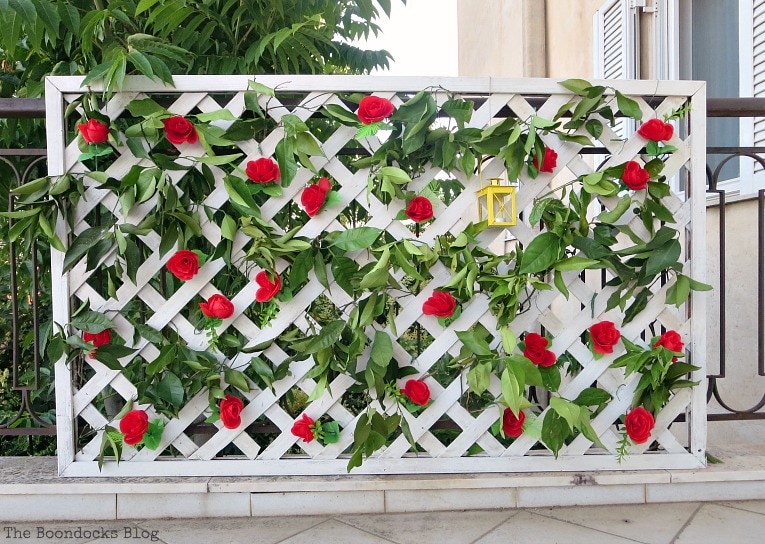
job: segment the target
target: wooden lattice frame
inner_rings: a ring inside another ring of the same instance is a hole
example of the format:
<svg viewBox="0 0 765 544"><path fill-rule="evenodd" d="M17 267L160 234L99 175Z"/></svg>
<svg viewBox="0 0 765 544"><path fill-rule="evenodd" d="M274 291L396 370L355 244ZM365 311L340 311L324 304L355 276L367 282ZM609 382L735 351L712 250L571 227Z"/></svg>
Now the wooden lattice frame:
<svg viewBox="0 0 765 544"><path fill-rule="evenodd" d="M487 431L500 414L496 406L474 417L458 403L466 388L464 376L445 386L429 381L435 400L420 414L408 418L412 434L426 453L414 456L404 435L366 461L355 473L448 473L701 467L705 462L706 424L704 390L698 387L677 392L657 417L655 436L661 451L647 452L648 444L634 447L620 464L615 453L619 436L613 423L628 410L637 379L619 380L619 373L607 368L617 354L595 360L579 336L593 323L619 314L604 314L607 290L600 292L589 307L595 291L572 272L564 276L570 293L586 307L568 323L555 312L561 296L557 291L538 292L533 310L523 314L511 326L520 332L541 325L554 337L553 352L571 351L584 364L584 370L563 387L568 399L595 381L615 398L592 422L608 452L596 451L582 435L563 448L557 460L547 451L531 450L537 441L523 435L506 448ZM59 469L62 475L140 475L345 474L347 460L341 455L352 442L354 416L338 402L352 378L341 376L305 412L316 418L327 413L343 427L338 444L299 443L307 456L286 456L286 452L298 441L289 431L294 420L277 404L281 395L294 386L310 393L314 382L303 378L313 364L311 359L292 364L292 376L276 384L276 392L254 388L247 396L241 428L220 430L200 447L183 432L208 408L207 396L201 393L189 401L177 417L167 422L159 450L125 451L121 464L107 463L100 473L96 465L100 436L77 451L74 434L78 417L99 429L109 422L91 403L107 385L126 399L135 397L135 387L120 373L88 360L96 375L78 390L72 386L71 372L63 360L56 364L56 377ZM312 107L294 112L305 119L325 103L342 103L333 92L375 93L401 103L396 94L441 87L457 93L487 97L472 117L471 126L486 127L503 107L508 107L519 117L550 117L573 96L552 80L475 78L378 78L347 76L258 76L257 81L281 91L309 92L303 103ZM691 104L686 133L671 142L680 148L665 164L665 175L688 174L686 193L664 199L684 239L684 270L697 280L704 280L704 205L705 89L699 82L607 82L638 101L645 118L664 115L689 100ZM206 264L195 278L166 301L146 282L173 254L154 254L139 270L136 286L127 281L116 300L105 297L88 284L84 262L63 274L63 253L52 252L53 295L55 323L67 327L71 301L88 300L95 311L116 310L137 295L155 312L148 324L159 328L171 322L191 346L204 350L206 339L178 312L194 296L215 293L207 281L225 266L219 260ZM232 99L223 106L238 116L244 109L243 93L252 77L187 76L175 78L176 87L170 90L144 78L127 78L123 91L114 95L101 111L115 119L132 99L148 93L179 94L170 111L182 115L194 108L207 112L222 108L209 93L232 93ZM77 145L64 117L65 107L84 93L80 78L52 77L46 81L46 98L50 176L84 172ZM407 303L396 318L399 332L418 321L436 340L415 362L423 374L447 351L460 349L455 332L480 322L490 330L498 328L481 295L465 305L458 320L445 329L421 312L422 303L432 292L432 286ZM693 364L702 368L692 378L703 381L705 363L704 299L694 291L690 303L678 310L663 303L669 284L660 286L644 311L621 332L633 340L654 320L689 337ZM320 165L342 185L340 193L345 203L353 199L370 210L373 225L399 236L411 233L393 218L399 209L389 209L374 199L367 203L365 172L352 173L333 157L356 134L353 128L341 127L322 146L327 159ZM293 323L306 328L302 309L325 289L313 278L280 312L267 332L261 331L239 311L227 324L236 327L255 345ZM421 239L432 242L436 234L461 231L476 215L474 191L479 180L454 173L467 188L448 208L442 206ZM607 126L599 142L610 150L609 164L617 164L636 156L645 142L637 136L623 142ZM594 169L579 153L581 146L551 137L544 141L575 176ZM91 186L76 212L75 234L88 227L84 218L99 202L115 209L114 194ZM263 451L243 429L263 414L283 432ZM544 174L535 180L523 179L518 195L518 210L529 210L534 198L548 191L552 177ZM297 198L312 174L300 171L284 196L263 207L263 217L271 217L286 201ZM459 436L446 447L428 429L445 414L462 428ZM343 227L326 211L304 227L300 234L309 237ZM280 137L277 129L261 142L240 142L245 155L271 154ZM119 177L138 161L126 146L115 148L120 157L108 168L109 175ZM536 234L521 221L508 231L525 244ZM221 448L233 442L246 458L214 458ZM678 440L669 427L679 414L685 414L682 432L688 440ZM481 238L488 245L504 241L505 230L491 230ZM254 285L233 297L238 309L242 300L254 300ZM203 220L205 237L220 239L218 226ZM220 183L207 200L218 204L228 196ZM132 325L116 318L121 337L133 338ZM448 268L433 268L434 283L449 281ZM157 355L157 349L143 341L140 354L149 361ZM550 96L537 111L525 99L532 95ZM135 223L147 207L137 206L123 220ZM500 175L502 166L497 160L487 166L485 176ZM476 443L486 452L481 456L466 456L466 451ZM330 295L345 305L350 299L339 288ZM56 232L63 241L71 234L61 220ZM171 444L181 456L158 457ZM426 175L411 184L416 191L431 178ZM407 354L397 345L395 358L409 362ZM499 382L494 378L489 390L499 397ZM270 109L271 115L283 115L287 109ZM149 236L146 243L157 245L160 241ZM282 357L275 346L270 356ZM606 208L616 202L602 198ZM371 136L369 147L380 145Z"/></svg>

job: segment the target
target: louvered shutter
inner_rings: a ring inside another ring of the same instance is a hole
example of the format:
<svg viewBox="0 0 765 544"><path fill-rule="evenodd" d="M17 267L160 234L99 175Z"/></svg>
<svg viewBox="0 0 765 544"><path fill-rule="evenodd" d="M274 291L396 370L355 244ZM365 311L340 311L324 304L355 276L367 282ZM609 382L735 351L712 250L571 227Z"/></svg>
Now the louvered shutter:
<svg viewBox="0 0 765 544"><path fill-rule="evenodd" d="M594 77L600 79L634 79L638 77L637 68L638 64L637 49L637 29L634 10L630 8L629 0L607 0L596 12L594 16L594 46L595 53L594 66L595 70Z"/></svg>
<svg viewBox="0 0 765 544"><path fill-rule="evenodd" d="M740 96L765 97L765 0L749 0L740 4L740 19L741 58L740 71L741 75L740 88ZM765 147L765 118L740 118L740 146L748 146ZM740 194L750 194L765 186L765 172L756 162L744 159L741 163L741 175L739 189Z"/></svg>
<svg viewBox="0 0 765 544"><path fill-rule="evenodd" d="M630 6L629 0L607 0L595 13L593 22L594 32L594 78L599 79L637 79L639 62L638 51L637 19L634 8ZM614 128L615 133L621 138L625 138L635 131L635 124L628 119L619 119Z"/></svg>

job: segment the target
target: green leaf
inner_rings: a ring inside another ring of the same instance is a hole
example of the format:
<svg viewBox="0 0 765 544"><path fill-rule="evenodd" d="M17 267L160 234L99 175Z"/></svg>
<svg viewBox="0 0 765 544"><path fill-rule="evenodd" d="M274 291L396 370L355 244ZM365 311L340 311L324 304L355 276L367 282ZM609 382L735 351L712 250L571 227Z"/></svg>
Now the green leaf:
<svg viewBox="0 0 765 544"><path fill-rule="evenodd" d="M275 96L275 91L274 89L256 81L252 80L253 81L248 81L248 87L253 91L258 94L262 94L273 97Z"/></svg>
<svg viewBox="0 0 765 544"><path fill-rule="evenodd" d="M333 240L330 245L338 248L344 251L355 251L368 248L378 239L382 232L382 229L371 227L356 227L340 232Z"/></svg>
<svg viewBox="0 0 765 544"><path fill-rule="evenodd" d="M145 118L157 114L165 113L167 111L154 100L150 98L144 98L146 99L134 100L128 104L127 108L133 117L141 117Z"/></svg>
<svg viewBox="0 0 765 544"><path fill-rule="evenodd" d="M336 320L328 323L321 329L318 335L309 338L305 340L292 343L292 348L299 352L306 354L311 354L316 353L335 344L339 339L342 332L346 325L345 321L341 320Z"/></svg>
<svg viewBox="0 0 765 544"><path fill-rule="evenodd" d="M490 362L484 361L472 366L467 373L467 381L470 391L474 392L475 394L480 395L489 388L491 379L492 365Z"/></svg>
<svg viewBox="0 0 765 544"><path fill-rule="evenodd" d="M412 180L407 173L403 170L397 167L387 166L379 169L379 175L383 178L388 180L395 184L404 184L408 183Z"/></svg>
<svg viewBox="0 0 765 544"><path fill-rule="evenodd" d="M606 391L599 388L592 387L586 388L577 396L573 403L580 406L598 406L606 403L612 399L611 395Z"/></svg>
<svg viewBox="0 0 765 544"><path fill-rule="evenodd" d="M224 378L227 383L231 385L244 392L250 392L250 386L248 381L245 375L240 371L228 368L224 370Z"/></svg>
<svg viewBox="0 0 765 544"><path fill-rule="evenodd" d="M550 407L566 420L570 428L574 428L579 421L581 408L579 406L559 397L552 397L550 400Z"/></svg>
<svg viewBox="0 0 765 544"><path fill-rule="evenodd" d="M223 109L215 111L204 113L197 114L196 117L200 122L225 121L236 121L238 118L231 113L228 109Z"/></svg>
<svg viewBox="0 0 765 544"><path fill-rule="evenodd" d="M520 269L520 274L538 273L550 269L560 256L561 248L561 240L555 233L549 232L544 232L533 239L524 252Z"/></svg>
<svg viewBox="0 0 765 544"><path fill-rule="evenodd" d="M555 264L554 269L557 271L565 272L570 271L579 271L595 267L600 264L600 261L577 256L575 256L561 260Z"/></svg>
<svg viewBox="0 0 765 544"><path fill-rule="evenodd" d="M565 419L560 416L555 410L549 410L545 416L542 427L542 432L541 436L542 440L549 449L552 450L556 458L565 441L571 433L571 429Z"/></svg>
<svg viewBox="0 0 765 544"><path fill-rule="evenodd" d="M70 323L73 327L86 332L93 333L99 333L106 329L114 329L116 328L113 321L101 313L93 311L85 311L72 318Z"/></svg>
<svg viewBox="0 0 765 544"><path fill-rule="evenodd" d="M180 378L172 372L167 372L157 386L157 395L163 400L167 402L175 408L179 410L182 406L185 392Z"/></svg>
<svg viewBox="0 0 765 544"><path fill-rule="evenodd" d="M685 303L689 297L691 289L689 279L688 277L681 274L679 274L676 279L675 283L667 290L665 302L668 304L673 304L678 307Z"/></svg>
<svg viewBox="0 0 765 544"><path fill-rule="evenodd" d="M164 421L160 419L155 419L150 422L147 431L143 437L142 442L148 449L155 450L159 447L164 427Z"/></svg>
<svg viewBox="0 0 765 544"><path fill-rule="evenodd" d="M340 436L340 428L338 422L334 421L330 421L322 424L323 440L324 444L330 444L339 442Z"/></svg>
<svg viewBox="0 0 765 544"><path fill-rule="evenodd" d="M515 335L512 331L508 326L504 326L500 328L500 332L502 343L503 349L506 354L510 354L516 348L517 339Z"/></svg>
<svg viewBox="0 0 765 544"><path fill-rule="evenodd" d="M389 335L382 331L375 331L375 335L372 346L370 356L371 360L380 367L387 368L393 356L393 347L391 339Z"/></svg>
<svg viewBox="0 0 765 544"><path fill-rule="evenodd" d="M641 120L643 115L641 110L637 102L616 90L615 93L617 100L617 105L620 112L627 116L637 120Z"/></svg>
<svg viewBox="0 0 765 544"><path fill-rule="evenodd" d="M570 295L569 291L566 285L562 274L560 270L555 270L554 275L554 284L561 294L568 300Z"/></svg>
<svg viewBox="0 0 765 544"><path fill-rule="evenodd" d="M570 79L559 82L559 84L568 90L580 96L587 96L587 90L592 87L591 83L585 80L581 79Z"/></svg>
<svg viewBox="0 0 765 544"><path fill-rule="evenodd" d="M455 331L457 336L465 347L473 353L480 356L491 355L493 353L490 348L488 343L484 337L478 335L476 331Z"/></svg>
<svg viewBox="0 0 765 544"><path fill-rule="evenodd" d="M501 388L503 400L512 411L517 414L523 409L523 399L521 385L514 373L513 374L507 366L501 376Z"/></svg>
<svg viewBox="0 0 765 544"><path fill-rule="evenodd" d="M677 239L673 239L670 243L651 251L645 266L645 272L647 276L652 276L668 268L677 263L681 253L681 245Z"/></svg>
<svg viewBox="0 0 765 544"><path fill-rule="evenodd" d="M160 352L154 360L146 368L146 374L150 376L156 375L176 359L176 346L172 345L166 345L161 348Z"/></svg>
<svg viewBox="0 0 765 544"><path fill-rule="evenodd" d="M196 157L195 160L200 163L217 166L230 164L235 162L239 158L243 155L240 153L235 154L223 155L210 156L206 156Z"/></svg>
<svg viewBox="0 0 765 544"><path fill-rule="evenodd" d="M611 210L604 211L597 216L598 220L603 223L612 224L618 220L630 207L632 201L630 194L621 197L616 206Z"/></svg>
<svg viewBox="0 0 765 544"><path fill-rule="evenodd" d="M85 230L76 237L66 252L64 260L63 271L67 272L92 248L102 241L105 233L108 227L104 226L98 227L91 227Z"/></svg>

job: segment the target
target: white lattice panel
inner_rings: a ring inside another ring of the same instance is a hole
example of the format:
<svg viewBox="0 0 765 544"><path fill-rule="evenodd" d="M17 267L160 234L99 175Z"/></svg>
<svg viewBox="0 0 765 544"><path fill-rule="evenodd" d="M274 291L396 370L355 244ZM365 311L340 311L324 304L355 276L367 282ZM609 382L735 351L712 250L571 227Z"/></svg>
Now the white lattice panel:
<svg viewBox="0 0 765 544"><path fill-rule="evenodd" d="M705 452L705 398L699 387L676 393L657 417L653 448L635 446L621 463L615 460L620 434L615 424L630 406L639 375L625 379L622 370L608 367L623 350L596 360L581 338L590 325L606 319L621 323L620 309L605 310L613 287L595 287L589 273L567 272L562 276L572 298L567 303L557 290L535 292L528 309L509 325L518 333L543 329L554 339L550 347L558 356L568 351L582 366L580 373L564 377L559 396L572 400L584 389L595 385L613 394L613 399L591 422L606 449L601 449L581 435L563 447L557 460L539 439L525 434L508 443L489 431L501 414L495 404L477 412L469 407L465 372L446 382L438 372L443 360L460 352L461 344L456 334L480 324L499 338L497 320L489 310L487 294L479 292L462 306L461 315L446 327L422 313L422 303L453 274L439 261L428 271L431 277L418 294L399 298L394 328L375 323L366 330L371 339L379 328L394 338L394 360L400 366L413 365L429 386L433 400L421 413L404 413L417 446L417 453L401 433L353 473L496 472L697 467L703 465ZM108 461L100 473L96 465L103 427L110 421L98 403L107 390L127 400L139 394L127 375L84 357L85 381L73 382L71 370L62 360L56 367L60 472L65 475L344 474L359 410L347 405L347 391L360 385L347 375L337 375L325 392L296 415L287 396L314 391L315 381L307 375L315 365L312 357L291 363L289 376L274 383L273 390L251 383L238 429L225 429L219 421L211 437L194 438L187 428L209 415L207 393L204 389L189 397L176 417L159 416L151 406L141 405L151 418L164 417L166 424L158 450L126 448L120 465ZM280 302L278 315L263 328L251 317L257 285L252 281L260 268L242 259L253 241L240 231L233 242L230 266L222 259L208 260L193 279L172 290L161 289L157 279L175 250L159 254L160 234L153 230L139 239L148 254L132 282L126 275L112 297L83 260L63 274L63 253L53 252L55 322L67 328L71 309L85 301L114 320L116 331L148 366L159 355L158 347L138 335L126 311L139 304L146 317L145 324L158 331L171 331L188 347L202 351L208 348L208 339L189 318L191 308L218 291L212 283L218 274L239 274L245 283L237 293L228 293L236 312L217 329L244 337L246 348L276 339L260 356L275 365L289 357L280 336L293 329L309 335L316 324L309 311L317 298L324 295L346 320L356 302L336 284L328 265L330 288L325 288L313 272L290 301ZM310 121L327 103L348 107L339 95L354 92L388 97L398 107L418 90L439 88L480 100L469 124L482 130L509 112L522 120L534 115L550 119L572 96L554 80L265 76L256 81L277 89L276 98L261 96L261 105L275 122L288 112ZM681 233L685 272L703 281L705 99L703 86L694 82L609 82L637 100L646 118L662 115L691 100L690 129L670 141L679 150L666 161L664 176L688 175L688 193L663 199L678 221L673 227ZM350 167L340 153L355 140L356 128L338 125L328 134L316 135L325 156L310 157L315 167L338 184L339 201L304 223L297 235L309 239L350 227L341 214L350 207L365 210L365 225L382 229L394 240L414 238L412 230L398 218L402 203L387 204L367 192L368 169ZM181 116L226 109L238 118L246 114L244 95L251 77L186 76L176 78L176 89L168 89L142 78L128 78L123 92L115 94L100 110L114 120L126 115L129 102L148 96L162 96L170 112ZM663 298L672 283L652 285L655 294L635 320L620 328L623 337L639 342L650 326L677 330L685 336L699 380L704 374L704 323L694 316L703 315L703 301L695 292L681 309L666 305ZM84 174L72 121L63 116L68 105L82 96L81 78L48 78L46 90L50 175ZM439 236L461 233L477 217L475 192L480 180L456 170L448 176L431 167L408 186L417 193L436 177L456 179L465 187L451 203L434 202L435 219L419 232L417 242L432 245ZM93 226L94 217L112 215L117 224L138 225L152 213L157 195L122 214L116 195L84 176L85 195L72 212L73 228L61 220L56 230L63 241ZM595 170L580 144L542 135L545 145L558 152L557 183ZM301 190L316 176L302 165L281 196L268 199L260 208L262 218L281 233L280 215L299 204ZM223 167L209 166L215 184L197 207L204 237L212 248L221 242L221 228L207 217L202 207L217 210L228 204ZM289 431L302 412L317 420L326 415L341 425L340 441L334 444L304 443ZM634 159L646 143L637 136L623 142L606 126L599 143L611 153L606 167ZM285 131L279 126L259 140L238 141L240 169L255 158L272 156ZM535 199L555 186L549 173L532 179L522 170L517 205L527 218ZM482 247L502 247L508 238L528 244L539 232L521 220L515 228L486 230L479 236ZM151 159L135 157L127 145L116 145L105 172L113 179L122 179L134 165L150 166ZM406 335L417 323L432 340L413 360ZM245 368L252 354L240 353L230 357L211 352L230 368ZM179 156L205 156L201 143L177 145ZM487 160L482 175L493 178L505 170L500 160ZM371 136L359 143L374 152L386 137ZM346 255L362 265L374 259L364 250ZM648 232L634 215L630 223L637 236L648 237ZM455 427L447 438L433 427L445 420ZM171 183L183 184L184 170L167 171ZM488 390L496 398L501 398L500 380L494 376ZM250 424L270 426L271 434L250 434ZM277 258L276 271L284 274L290 263ZM83 426L97 431L88 438L75 434ZM532 107L531 95L547 98L539 108ZM110 266L118 257L113 250L101 260ZM606 209L614 206L617 198L601 198ZM387 400L385 410L392 414L396 407ZM685 423L670 424L683 413ZM392 272L402 281L404 272Z"/></svg>

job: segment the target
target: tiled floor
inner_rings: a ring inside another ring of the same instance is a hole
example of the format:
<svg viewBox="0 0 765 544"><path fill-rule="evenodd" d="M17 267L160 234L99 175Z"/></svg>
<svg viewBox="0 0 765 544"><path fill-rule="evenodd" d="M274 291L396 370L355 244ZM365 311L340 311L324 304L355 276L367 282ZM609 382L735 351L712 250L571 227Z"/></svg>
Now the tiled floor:
<svg viewBox="0 0 765 544"><path fill-rule="evenodd" d="M555 543L578 544L612 544L633 543L656 544L734 544L762 543L765 530L765 501L744 501L740 502L651 504L616 506L562 507L516 510L295 517L231 518L105 522L0 523L0 542L68 543L72 544L99 543L222 544L368 544L494 544L540 544Z"/></svg>

